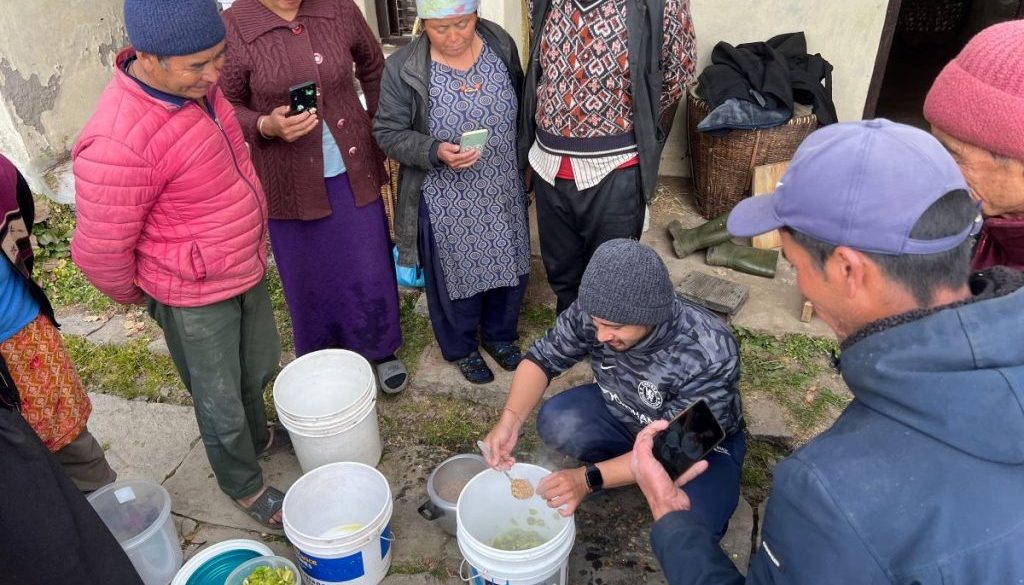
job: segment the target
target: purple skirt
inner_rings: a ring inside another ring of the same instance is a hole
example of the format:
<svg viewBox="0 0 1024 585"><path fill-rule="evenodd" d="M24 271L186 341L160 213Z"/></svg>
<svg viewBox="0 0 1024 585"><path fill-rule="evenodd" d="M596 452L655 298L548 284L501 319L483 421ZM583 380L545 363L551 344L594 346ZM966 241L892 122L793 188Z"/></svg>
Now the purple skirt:
<svg viewBox="0 0 1024 585"><path fill-rule="evenodd" d="M318 220L269 220L272 249L281 278L292 323L296 356L326 348L340 348L352 350L371 360L381 360L393 354L401 344L400 320L397 284L390 248L391 244L383 202L379 199L364 207L356 207L347 172L325 180L332 215Z"/></svg>

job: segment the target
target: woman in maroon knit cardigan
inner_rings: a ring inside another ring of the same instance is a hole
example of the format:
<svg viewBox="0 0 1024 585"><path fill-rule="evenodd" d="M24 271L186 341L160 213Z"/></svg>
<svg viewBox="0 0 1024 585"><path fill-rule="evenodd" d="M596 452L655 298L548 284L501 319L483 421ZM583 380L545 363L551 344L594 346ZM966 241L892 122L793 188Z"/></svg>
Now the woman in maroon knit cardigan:
<svg viewBox="0 0 1024 585"><path fill-rule="evenodd" d="M223 15L227 30L228 53L220 84L232 104L252 149L252 157L269 201L271 242L292 320L296 356L324 348L349 348L374 362L383 392L399 393L406 385L407 371L394 354L401 343L397 285L390 253L390 239L380 189L384 176L383 155L371 136L371 120L376 111L384 56L360 11L351 0L237 0ZM317 111L289 116L289 87L311 81L318 87ZM365 110L355 90L353 64L365 97Z"/></svg>

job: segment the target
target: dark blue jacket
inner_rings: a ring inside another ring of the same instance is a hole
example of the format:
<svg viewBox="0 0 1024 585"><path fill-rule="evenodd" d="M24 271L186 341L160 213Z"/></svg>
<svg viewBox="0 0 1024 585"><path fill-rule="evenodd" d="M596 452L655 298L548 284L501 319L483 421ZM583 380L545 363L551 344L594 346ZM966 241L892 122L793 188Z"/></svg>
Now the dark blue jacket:
<svg viewBox="0 0 1024 585"><path fill-rule="evenodd" d="M914 312L873 324L844 344L840 369L855 398L832 427L776 466L762 537L746 584L1017 584L1024 583L1024 288L1024 274L997 268L973 284L976 294L974 301L938 310ZM691 512L677 512L665 516L652 528L652 544L670 584L740 584L745 582L707 530Z"/></svg>

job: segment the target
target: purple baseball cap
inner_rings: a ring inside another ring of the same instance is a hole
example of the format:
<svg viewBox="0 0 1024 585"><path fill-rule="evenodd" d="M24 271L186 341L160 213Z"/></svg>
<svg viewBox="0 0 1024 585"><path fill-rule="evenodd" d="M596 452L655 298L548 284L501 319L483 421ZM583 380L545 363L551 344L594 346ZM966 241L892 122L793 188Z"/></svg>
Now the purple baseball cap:
<svg viewBox="0 0 1024 585"><path fill-rule="evenodd" d="M783 227L787 227L822 241L866 252L895 255L940 253L956 247L971 234L974 224L969 224L957 235L931 240L910 238L911 230L922 214L941 197L954 190L969 190L956 163L944 147L927 132L883 119L829 125L812 133L798 148L788 168L773 193L742 200L729 215L726 228L732 236L750 237Z"/></svg>

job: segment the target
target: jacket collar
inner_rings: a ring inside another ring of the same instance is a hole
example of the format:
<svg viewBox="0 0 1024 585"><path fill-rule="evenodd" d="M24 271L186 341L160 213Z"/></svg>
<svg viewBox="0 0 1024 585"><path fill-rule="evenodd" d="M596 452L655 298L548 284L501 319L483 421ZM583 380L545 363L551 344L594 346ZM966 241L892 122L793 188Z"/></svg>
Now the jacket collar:
<svg viewBox="0 0 1024 585"><path fill-rule="evenodd" d="M246 43L250 43L265 33L280 28L291 28L306 18L320 18L331 19L337 16L335 3L327 0L303 0L301 4L295 21L291 22L286 21L274 13L257 0L239 0L225 13L226 17L234 20L241 36Z"/></svg>
<svg viewBox="0 0 1024 585"><path fill-rule="evenodd" d="M160 91L145 84L127 73L125 69L127 62L136 57L135 49L128 47L119 52L115 60L115 82L123 89L141 98L146 99L169 110L175 110L183 107L193 100ZM207 108L213 109L213 97L218 87L215 83L206 96Z"/></svg>
<svg viewBox="0 0 1024 585"><path fill-rule="evenodd" d="M1024 273L1006 267L998 266L972 276L970 283L972 296L967 299L943 306L915 310L881 319L865 326L842 342L841 349L846 350L869 337L896 327L926 318L940 312L1011 294L1024 287Z"/></svg>

